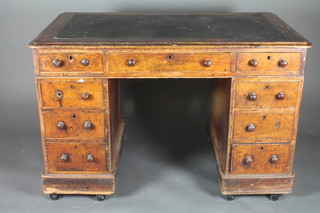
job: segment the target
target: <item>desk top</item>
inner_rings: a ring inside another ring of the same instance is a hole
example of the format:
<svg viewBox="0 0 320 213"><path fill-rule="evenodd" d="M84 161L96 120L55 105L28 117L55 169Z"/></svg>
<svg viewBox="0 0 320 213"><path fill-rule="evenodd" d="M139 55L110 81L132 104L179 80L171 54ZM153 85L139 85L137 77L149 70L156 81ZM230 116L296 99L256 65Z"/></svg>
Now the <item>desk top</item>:
<svg viewBox="0 0 320 213"><path fill-rule="evenodd" d="M305 39L275 15L270 13L186 13L170 14L164 13L154 14L146 13L142 14L126 13L63 13L56 18L53 22L30 43L31 47L42 45L149 45L219 45L268 46L280 45L285 46L311 46L310 42Z"/></svg>

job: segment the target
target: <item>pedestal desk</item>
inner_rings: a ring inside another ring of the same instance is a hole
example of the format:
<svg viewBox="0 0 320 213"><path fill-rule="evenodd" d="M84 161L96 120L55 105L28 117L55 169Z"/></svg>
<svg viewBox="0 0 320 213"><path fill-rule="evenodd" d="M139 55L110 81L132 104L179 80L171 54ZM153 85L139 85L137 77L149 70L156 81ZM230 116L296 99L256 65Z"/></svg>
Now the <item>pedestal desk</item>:
<svg viewBox="0 0 320 213"><path fill-rule="evenodd" d="M250 194L269 194L274 201L281 194L291 193L294 178L293 165L300 105L307 48L311 47L310 43L275 15L270 13L215 13L145 14L121 13L65 13L60 15L29 44L33 51L44 161L44 171L42 175L44 190L53 199L57 199L60 194L94 194L100 200L115 192L116 177L122 143L125 132L125 122L121 109L120 79L145 78L211 78L213 83L211 114L209 121L208 130L214 149L222 194L231 201L235 195Z"/></svg>

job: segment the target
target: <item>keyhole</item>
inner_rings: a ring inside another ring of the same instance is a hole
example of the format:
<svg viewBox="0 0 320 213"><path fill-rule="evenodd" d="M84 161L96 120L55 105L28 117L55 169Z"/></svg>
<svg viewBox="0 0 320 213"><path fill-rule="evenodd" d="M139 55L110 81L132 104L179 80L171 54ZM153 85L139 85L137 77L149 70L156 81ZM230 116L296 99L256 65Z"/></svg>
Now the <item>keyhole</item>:
<svg viewBox="0 0 320 213"><path fill-rule="evenodd" d="M270 88L269 85L266 85L265 88L268 89Z"/></svg>
<svg viewBox="0 0 320 213"><path fill-rule="evenodd" d="M260 147L260 151L263 151L265 149L262 147Z"/></svg>
<svg viewBox="0 0 320 213"><path fill-rule="evenodd" d="M73 56L69 56L69 60L72 61L73 61Z"/></svg>
<svg viewBox="0 0 320 213"><path fill-rule="evenodd" d="M70 88L73 89L75 88L74 85L70 85Z"/></svg>
<svg viewBox="0 0 320 213"><path fill-rule="evenodd" d="M170 54L168 57L168 60L172 60L172 56Z"/></svg>
<svg viewBox="0 0 320 213"><path fill-rule="evenodd" d="M279 128L280 126L279 122L278 124L277 122L275 125L275 128Z"/></svg>
<svg viewBox="0 0 320 213"><path fill-rule="evenodd" d="M74 113L72 116L73 119L76 119L76 115Z"/></svg>
<svg viewBox="0 0 320 213"><path fill-rule="evenodd" d="M62 91L56 91L56 95L55 93L57 99L60 100L62 100L63 95Z"/></svg>
<svg viewBox="0 0 320 213"><path fill-rule="evenodd" d="M263 118L264 121L266 119L266 115L264 115Z"/></svg>
<svg viewBox="0 0 320 213"><path fill-rule="evenodd" d="M268 56L267 59L270 60L271 58L271 56Z"/></svg>

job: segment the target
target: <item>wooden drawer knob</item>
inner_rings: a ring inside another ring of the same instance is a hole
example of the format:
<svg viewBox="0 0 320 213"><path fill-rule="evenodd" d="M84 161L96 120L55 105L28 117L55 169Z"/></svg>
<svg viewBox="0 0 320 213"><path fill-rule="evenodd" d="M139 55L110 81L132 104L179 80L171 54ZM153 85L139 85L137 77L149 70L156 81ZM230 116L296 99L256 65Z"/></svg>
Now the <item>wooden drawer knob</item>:
<svg viewBox="0 0 320 213"><path fill-rule="evenodd" d="M205 60L204 63L205 68L206 67L210 67L212 65L212 61L210 60Z"/></svg>
<svg viewBox="0 0 320 213"><path fill-rule="evenodd" d="M280 93L277 93L275 97L276 97L277 100L283 100L285 98L285 94L282 92L278 92Z"/></svg>
<svg viewBox="0 0 320 213"><path fill-rule="evenodd" d="M68 161L69 157L68 154L64 154L66 153L60 155L60 161L64 162Z"/></svg>
<svg viewBox="0 0 320 213"><path fill-rule="evenodd" d="M253 132L255 130L255 126L252 122L251 124L248 124L246 128L246 131L251 132Z"/></svg>
<svg viewBox="0 0 320 213"><path fill-rule="evenodd" d="M248 95L248 99L251 100L256 100L257 99L257 95L253 92L250 92Z"/></svg>
<svg viewBox="0 0 320 213"><path fill-rule="evenodd" d="M88 100L90 97L90 93L86 92L83 92L81 96L82 99L84 100Z"/></svg>
<svg viewBox="0 0 320 213"><path fill-rule="evenodd" d="M89 162L93 162L94 160L94 158L92 154L88 154L87 157L87 161Z"/></svg>
<svg viewBox="0 0 320 213"><path fill-rule="evenodd" d="M83 125L84 128L87 129L92 129L93 127L93 123L92 125L91 121L85 121Z"/></svg>
<svg viewBox="0 0 320 213"><path fill-rule="evenodd" d="M83 59L82 58L81 63L83 66L88 66L90 63L91 62L87 59Z"/></svg>
<svg viewBox="0 0 320 213"><path fill-rule="evenodd" d="M58 121L57 124L57 128L60 130L65 130L66 129L66 125L65 122L61 121Z"/></svg>
<svg viewBox="0 0 320 213"><path fill-rule="evenodd" d="M286 60L282 59L278 62L279 67L285 67L289 64L288 63Z"/></svg>
<svg viewBox="0 0 320 213"><path fill-rule="evenodd" d="M275 164L279 161L279 157L276 155L272 155L270 158L270 163Z"/></svg>
<svg viewBox="0 0 320 213"><path fill-rule="evenodd" d="M63 61L59 59L54 59L52 62L52 63L55 67L59 67L63 66Z"/></svg>
<svg viewBox="0 0 320 213"><path fill-rule="evenodd" d="M253 157L251 156L246 156L244 160L244 164L247 165L249 165L253 163Z"/></svg>
<svg viewBox="0 0 320 213"><path fill-rule="evenodd" d="M249 61L249 65L253 67L257 67L258 65L258 61L256 59L252 59Z"/></svg>
<svg viewBox="0 0 320 213"><path fill-rule="evenodd" d="M128 65L131 66L135 66L136 64L136 60L134 59L129 59L128 61Z"/></svg>

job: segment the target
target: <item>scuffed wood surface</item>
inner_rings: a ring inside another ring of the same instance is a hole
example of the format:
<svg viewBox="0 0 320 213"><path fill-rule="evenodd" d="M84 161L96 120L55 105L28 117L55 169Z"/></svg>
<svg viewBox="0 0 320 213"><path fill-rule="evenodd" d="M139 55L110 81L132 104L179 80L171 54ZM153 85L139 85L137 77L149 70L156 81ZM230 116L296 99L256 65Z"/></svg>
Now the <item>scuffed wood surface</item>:
<svg viewBox="0 0 320 213"><path fill-rule="evenodd" d="M88 172L103 173L107 172L107 167L105 158L107 154L105 144L97 144L75 143L47 143L47 152L48 160L47 158L48 168L48 173L62 172L65 173L84 173ZM64 162L60 161L60 157L63 153L68 155L68 160ZM92 155L94 159L90 163L87 159L88 154Z"/></svg>
<svg viewBox="0 0 320 213"><path fill-rule="evenodd" d="M104 112L98 111L86 111L82 110L80 111L44 111L43 114L44 123L45 131L45 137L48 138L104 138L106 129L105 130ZM57 123L62 120L66 125L66 129L57 129ZM89 120L93 125L92 129L84 129L84 123Z"/></svg>

